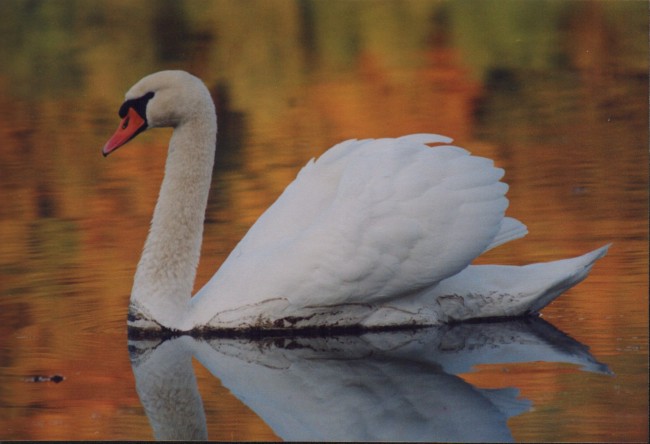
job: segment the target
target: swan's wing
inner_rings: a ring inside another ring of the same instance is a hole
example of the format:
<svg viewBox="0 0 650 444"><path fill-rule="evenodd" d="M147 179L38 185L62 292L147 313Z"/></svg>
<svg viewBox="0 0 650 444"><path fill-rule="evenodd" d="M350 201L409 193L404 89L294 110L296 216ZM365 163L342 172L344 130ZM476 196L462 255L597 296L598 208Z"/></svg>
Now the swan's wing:
<svg viewBox="0 0 650 444"><path fill-rule="evenodd" d="M523 237L528 233L527 227L522 223L516 219L508 217L505 217L502 221L499 231L490 244L484 251L485 252L503 244Z"/></svg>
<svg viewBox="0 0 650 444"><path fill-rule="evenodd" d="M499 240L494 240L498 233L521 233L521 226L509 223L502 232L502 221L508 202L505 196L508 186L499 180L504 174L491 160L471 155L461 148L446 145L432 148L424 144L451 141L441 136L419 134L395 139L348 141L335 146L315 161L310 161L275 203L260 218L232 253L222 267L195 299L208 298L221 309L230 309L275 298L282 298L301 305L365 302L387 300L433 284L462 270L476 257ZM505 234L501 240L513 238Z"/></svg>
<svg viewBox="0 0 650 444"><path fill-rule="evenodd" d="M368 173L373 174L380 157L371 151L374 140L349 140L340 143L325 152L317 161L313 158L302 168L293 182L289 184L280 197L260 217L231 254L233 258L243 254L265 249L292 239L299 233L318 222L324 210L329 208L346 185L340 181L353 162L360 162L363 169L372 168ZM450 143L452 139L443 136L431 134L414 134L397 139L385 139L388 140L407 141L412 144ZM385 166L391 172L391 164ZM389 178L384 186L389 185Z"/></svg>

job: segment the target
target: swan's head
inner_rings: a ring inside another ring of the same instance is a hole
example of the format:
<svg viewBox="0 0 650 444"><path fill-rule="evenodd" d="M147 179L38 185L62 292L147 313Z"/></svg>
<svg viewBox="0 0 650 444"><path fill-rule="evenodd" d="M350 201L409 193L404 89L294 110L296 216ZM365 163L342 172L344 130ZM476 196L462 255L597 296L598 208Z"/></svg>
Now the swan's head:
<svg viewBox="0 0 650 444"><path fill-rule="evenodd" d="M119 110L119 115L122 119L116 131L103 148L102 153L106 156L138 135L149 128L162 127L176 127L197 114L206 112L206 106L214 108L209 91L200 79L184 71L161 71L144 77L129 89L125 96L125 100Z"/></svg>

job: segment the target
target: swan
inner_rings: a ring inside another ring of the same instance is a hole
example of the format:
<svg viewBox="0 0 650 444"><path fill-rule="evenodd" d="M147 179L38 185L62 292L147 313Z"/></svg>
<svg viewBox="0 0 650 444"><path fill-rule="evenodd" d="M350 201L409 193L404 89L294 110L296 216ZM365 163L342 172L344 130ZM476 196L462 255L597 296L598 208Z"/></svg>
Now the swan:
<svg viewBox="0 0 650 444"><path fill-rule="evenodd" d="M436 134L414 134L396 138L350 140L337 144L318 158L310 160L272 206L259 218L214 275L195 296L191 295L200 254L203 226L216 148L217 123L215 108L208 89L200 79L184 71L161 71L144 77L129 89L119 110L120 125L101 150L105 157L149 128L172 127L164 175L149 232L134 277L127 322L131 331L191 333L353 328L358 329L435 325L462 320L535 314L563 292L585 278L597 259L605 255L609 244L577 258L523 266L469 265L481 253L528 234L524 224L505 215L507 185L500 180L505 172L488 159L471 155L467 150L451 145L452 139Z"/></svg>

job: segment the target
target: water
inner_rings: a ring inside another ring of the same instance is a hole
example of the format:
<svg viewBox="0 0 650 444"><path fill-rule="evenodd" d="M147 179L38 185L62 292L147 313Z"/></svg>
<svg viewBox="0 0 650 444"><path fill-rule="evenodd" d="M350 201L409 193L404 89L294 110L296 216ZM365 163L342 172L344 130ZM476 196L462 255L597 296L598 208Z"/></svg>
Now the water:
<svg viewBox="0 0 650 444"><path fill-rule="evenodd" d="M501 391L511 414L488 423L516 441L646 441L648 436L648 253L647 6L646 2L469 2L290 2L160 1L30 2L9 0L0 5L0 255L0 439L151 439L154 432L138 395L127 342L125 320L131 283L162 175L168 130L146 133L106 160L99 150L118 124L117 111L127 88L146 73L168 68L186 68L204 79L213 92L219 109L219 145L197 287L208 279L252 223L291 180L304 162L343 139L402 135L411 132L439 132L506 169L511 214L528 224L530 235L479 258L479 262L520 264L578 255L609 242L615 243L587 280L543 310L545 324L506 335L495 326L455 335L452 350L464 356L429 352L449 349L449 333L436 331L418 342L431 348L384 350L382 358L356 358L362 348L354 340L332 359L332 342L309 347L322 355L304 357L294 343L276 342L262 355L243 343L182 344L179 352L195 371L210 440L269 440L296 436L300 428L281 429L259 402L260 397L307 422L308 411L282 401L288 393L256 380L251 387L233 382L231 374L260 376L267 367L253 364L282 356L304 380L318 376L303 392L303 404L329 388L344 409L345 387L377 387L376 379L359 377L364 368L386 375L387 386L412 404L450 410L451 406L413 398L399 375L407 374L420 390L440 400L451 400L465 389L518 389ZM503 337L535 337L542 347L525 356L504 345ZM462 397L465 407L449 417L472 419L478 402ZM433 390L439 380L452 380L463 389L444 393ZM615 374L590 370L576 356L603 363ZM476 336L486 344L500 344L493 355L477 353ZM373 346L405 342L389 336L368 340ZM331 379L334 364L347 368L346 380ZM387 408L389 400L378 391L374 408ZM58 376L64 381L32 382L34 376ZM365 423L377 437L382 423ZM558 343L580 353L560 354ZM365 398L360 395L349 398L361 407ZM426 437L443 439L439 428ZM323 411L320 423L333 418Z"/></svg>

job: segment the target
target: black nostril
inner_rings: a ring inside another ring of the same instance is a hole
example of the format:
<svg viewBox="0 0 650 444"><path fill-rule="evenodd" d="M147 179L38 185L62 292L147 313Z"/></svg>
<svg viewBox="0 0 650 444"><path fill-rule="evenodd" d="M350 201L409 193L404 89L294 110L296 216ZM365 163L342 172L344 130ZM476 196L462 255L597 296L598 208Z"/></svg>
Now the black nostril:
<svg viewBox="0 0 650 444"><path fill-rule="evenodd" d="M122 129L123 130L127 128L129 124L130 117L126 117L123 122Z"/></svg>

